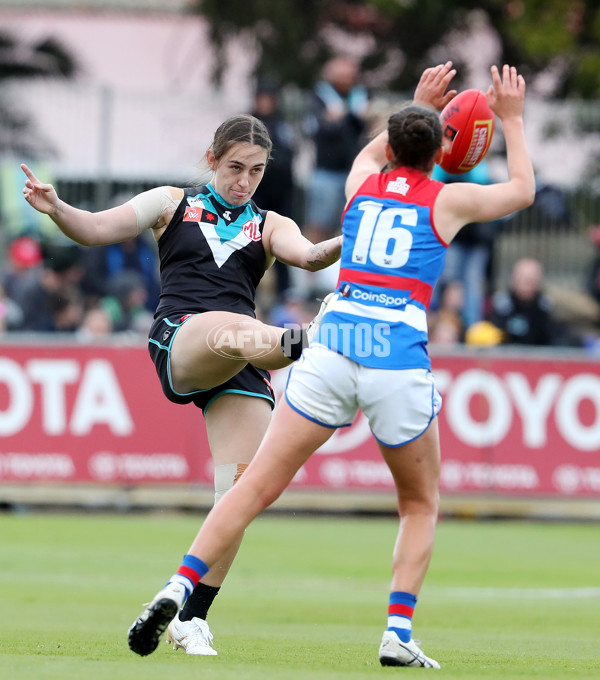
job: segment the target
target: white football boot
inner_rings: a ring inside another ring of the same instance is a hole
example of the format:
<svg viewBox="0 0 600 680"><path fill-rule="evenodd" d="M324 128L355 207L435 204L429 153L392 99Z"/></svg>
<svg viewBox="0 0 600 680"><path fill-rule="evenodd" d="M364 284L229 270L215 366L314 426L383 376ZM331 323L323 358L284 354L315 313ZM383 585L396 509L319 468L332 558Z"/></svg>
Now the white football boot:
<svg viewBox="0 0 600 680"><path fill-rule="evenodd" d="M395 632L386 630L383 634L382 641L379 650L379 658L382 666L398 666L419 667L440 669L439 663L425 655L413 639L406 643L401 641Z"/></svg>
<svg viewBox="0 0 600 680"><path fill-rule="evenodd" d="M195 616L191 620L181 621L178 614L170 623L167 629L167 635L166 640L167 644L172 644L174 650L183 649L186 654L197 655L218 655L217 651L212 647L213 636L206 621Z"/></svg>
<svg viewBox="0 0 600 680"><path fill-rule="evenodd" d="M153 652L157 647L161 637L170 622L177 614L185 600L186 592L184 586L176 582L170 582L159 592L147 607L134 622L128 632L128 641L130 649L141 656L145 656Z"/></svg>

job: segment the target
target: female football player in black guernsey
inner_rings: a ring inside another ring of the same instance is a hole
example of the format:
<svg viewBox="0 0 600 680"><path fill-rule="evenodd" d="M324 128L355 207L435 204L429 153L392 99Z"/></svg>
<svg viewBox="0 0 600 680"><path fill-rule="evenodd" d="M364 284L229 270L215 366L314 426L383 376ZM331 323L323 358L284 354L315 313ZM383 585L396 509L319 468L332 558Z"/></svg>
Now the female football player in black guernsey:
<svg viewBox="0 0 600 680"><path fill-rule="evenodd" d="M267 370L283 367L299 357L305 340L298 332L261 324L255 317L254 293L262 276L275 259L314 272L340 259L341 236L315 245L302 236L296 223L287 217L259 209L251 199L263 175L271 150L271 141L264 125L253 116L239 115L226 120L217 130L206 158L213 175L210 184L188 188L161 187L139 194L127 203L95 214L75 208L60 200L52 185L41 183L26 165L21 166L27 177L23 191L26 200L38 211L48 214L67 237L85 246L110 244L131 239L150 228L158 243L161 274L161 296L149 337L149 349L166 396L175 403L193 403L204 411L208 439L215 467L215 492L216 501L231 487L253 457L266 430L274 401ZM238 543L193 593L169 628L168 639L190 654L216 655L206 620L207 612L237 553Z"/></svg>

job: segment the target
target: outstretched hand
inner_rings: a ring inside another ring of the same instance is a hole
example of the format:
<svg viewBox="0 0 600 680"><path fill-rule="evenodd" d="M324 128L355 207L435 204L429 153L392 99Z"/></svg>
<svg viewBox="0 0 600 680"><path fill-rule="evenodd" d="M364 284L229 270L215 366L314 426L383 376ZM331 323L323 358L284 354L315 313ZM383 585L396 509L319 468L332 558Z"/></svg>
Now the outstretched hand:
<svg viewBox="0 0 600 680"><path fill-rule="evenodd" d="M424 71L416 88L414 96L413 103L417 105L426 106L438 110L442 110L457 94L456 90L445 91L457 71L451 67L453 62L449 61L444 64L429 68Z"/></svg>
<svg viewBox="0 0 600 680"><path fill-rule="evenodd" d="M521 117L523 113L524 107L525 89L526 89L524 77L517 73L517 69L508 65L504 65L502 71L502 76L495 65L491 67L492 83L486 93L486 97L489 105L493 112L502 120L512 117Z"/></svg>
<svg viewBox="0 0 600 680"><path fill-rule="evenodd" d="M25 185L22 191L25 198L31 206L40 212L51 215L56 212L59 203L59 199L55 190L51 184L44 184L39 181L27 165L21 164L21 168L27 177L25 181Z"/></svg>

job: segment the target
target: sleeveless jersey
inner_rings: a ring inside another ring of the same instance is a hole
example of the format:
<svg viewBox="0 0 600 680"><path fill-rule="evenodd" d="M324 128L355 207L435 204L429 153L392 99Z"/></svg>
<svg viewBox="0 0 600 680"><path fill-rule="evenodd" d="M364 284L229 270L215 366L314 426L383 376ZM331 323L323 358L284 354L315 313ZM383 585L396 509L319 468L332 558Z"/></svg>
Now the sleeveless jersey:
<svg viewBox="0 0 600 680"><path fill-rule="evenodd" d="M260 210L253 201L237 206L228 205L209 184L185 189L183 198L158 242L161 278L161 295L154 319L177 314L197 313L208 311L231 311L255 317L255 294L257 286L266 270L266 255L262 242L262 233L267 211Z"/></svg>
<svg viewBox="0 0 600 680"><path fill-rule="evenodd" d="M348 205L343 217L343 245L336 299L328 306L314 340L368 367L389 369L430 368L430 360L427 353L427 311L433 289L443 269L447 247L436 233L432 216L434 203L444 184L428 178L421 172L406 168L397 168L391 171L372 175L366 179Z"/></svg>

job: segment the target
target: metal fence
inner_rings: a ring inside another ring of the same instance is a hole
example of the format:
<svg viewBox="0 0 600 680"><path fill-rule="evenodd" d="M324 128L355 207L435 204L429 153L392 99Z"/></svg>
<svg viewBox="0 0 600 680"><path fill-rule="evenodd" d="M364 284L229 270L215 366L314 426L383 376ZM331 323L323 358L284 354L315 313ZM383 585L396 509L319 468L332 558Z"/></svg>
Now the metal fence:
<svg viewBox="0 0 600 680"><path fill-rule="evenodd" d="M30 127L39 138L46 138L45 161L36 161L41 174L55 182L62 198L70 203L93 210L105 208L140 191L161 184L182 184L200 175L196 164L202 157L217 123L249 99L248 95L233 102L222 93L213 93L210 97L170 94L166 101L162 96L109 91L105 88L44 81L24 84L15 83L1 92L2 98L28 114ZM501 222L494 243L494 284L504 284L514 260L526 254L541 260L549 280L561 286L582 290L596 251L589 238L589 226L600 223L600 106L598 102L550 101L528 100L526 130L540 185L535 206ZM0 229L5 241L19 233L40 233L47 237L57 231L48 221L24 207L20 192L22 180L16 146L5 135L0 150ZM311 142L302 135L301 119L306 95L292 88L284 99L298 135L297 190L301 209L303 188L311 166ZM490 155L499 167L505 168L501 134L496 134ZM381 98L387 103L404 99L390 94Z"/></svg>
<svg viewBox="0 0 600 680"><path fill-rule="evenodd" d="M590 239L590 227L600 222L600 196L592 194L589 190L568 190L560 191L557 187L539 191L535 204L530 208L499 224L499 231L494 243L494 277L496 285L506 284L512 265L519 258L527 256L537 259L543 264L547 279L553 284L571 289L585 289L589 273L596 255L596 249Z"/></svg>

